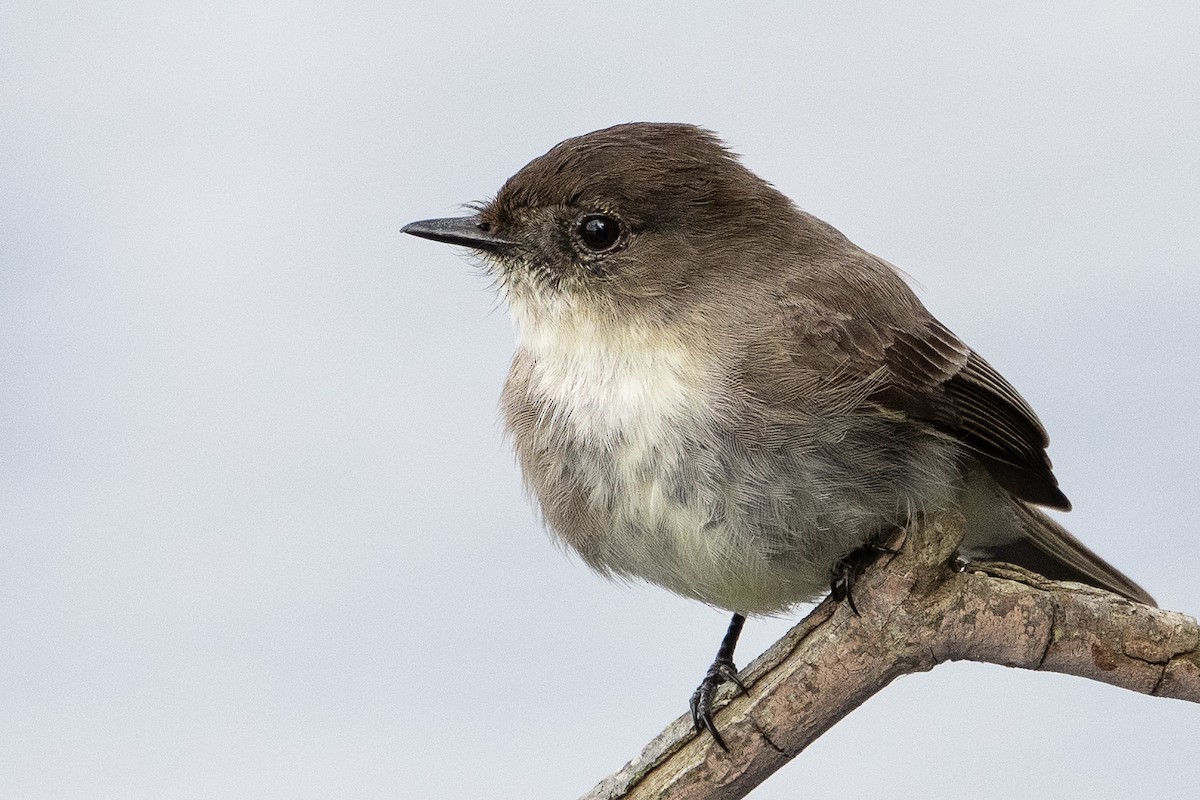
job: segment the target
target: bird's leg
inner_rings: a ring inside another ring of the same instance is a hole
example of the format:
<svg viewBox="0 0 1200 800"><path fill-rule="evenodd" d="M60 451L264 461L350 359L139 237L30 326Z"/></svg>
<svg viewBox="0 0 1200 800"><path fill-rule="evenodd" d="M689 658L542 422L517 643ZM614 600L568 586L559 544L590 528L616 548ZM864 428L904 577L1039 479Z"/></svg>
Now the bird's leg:
<svg viewBox="0 0 1200 800"><path fill-rule="evenodd" d="M853 598L853 587L856 580L863 570L872 563L883 553L893 557L901 551L884 543L894 534L906 529L898 526L887 531L888 536L882 536L880 532L873 536L865 544L843 557L834 565L830 586L832 598L839 602L845 600L855 615L861 616Z"/></svg>
<svg viewBox="0 0 1200 800"><path fill-rule="evenodd" d="M726 682L734 682L742 693L746 693L746 688L737 675L737 669L733 661L733 654L745 620L743 614L735 613L732 618L715 658L702 681L692 696L689 703L692 718L696 731L708 730L717 744L725 751L729 751L727 744L716 728L712 715L712 705L717 689Z"/></svg>

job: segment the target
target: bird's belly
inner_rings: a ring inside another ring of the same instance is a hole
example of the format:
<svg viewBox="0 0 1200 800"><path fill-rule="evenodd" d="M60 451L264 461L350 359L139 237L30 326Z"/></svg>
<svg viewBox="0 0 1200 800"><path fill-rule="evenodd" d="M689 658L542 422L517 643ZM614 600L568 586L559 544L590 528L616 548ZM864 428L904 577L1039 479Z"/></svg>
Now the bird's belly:
<svg viewBox="0 0 1200 800"><path fill-rule="evenodd" d="M730 438L727 379L710 360L697 358L696 343L661 327L621 327L595 321L583 310L567 307L530 309L519 302L514 306L522 345L505 391L507 417L523 470L552 530L601 573L645 580L714 605L745 611L775 611L811 597L828 583L824 576L814 583L796 572L796 542L782 541L776 532L782 525L763 512L763 497L778 488L755 486L750 463L723 444Z"/></svg>
<svg viewBox="0 0 1200 800"><path fill-rule="evenodd" d="M886 421L825 443L802 441L797 435L789 445L778 445L783 435L733 442L730 432L686 419L652 437L634 425L604 440L556 432L556 468L532 480L551 528L599 572L644 580L715 606L748 614L771 614L817 598L827 590L836 562L875 535L925 512L957 503L958 469L952 452L940 440L895 429Z"/></svg>
<svg viewBox="0 0 1200 800"><path fill-rule="evenodd" d="M660 331L611 328L567 316L552 329L538 315L526 315L520 350L505 390L506 417L524 474L552 530L600 573L646 581L716 606L745 613L769 614L818 597L828 588L833 565L879 530L904 521L916 508L943 501L954 467L941 444L893 419L843 409L806 408L800 423L748 397L732 393L727 378Z"/></svg>
<svg viewBox="0 0 1200 800"><path fill-rule="evenodd" d="M812 509L816 496L800 475L758 464L739 463L713 444L686 437L668 436L654 443L624 444L602 448L576 447L571 471L558 491L574 492L574 501L560 506L573 511L562 517L545 507L552 529L599 571L627 578L643 579L715 606L745 613L772 613L815 598L829 587L829 569L839 556L856 545L847 543L859 533L845 529L819 531L806 524L821 519Z"/></svg>

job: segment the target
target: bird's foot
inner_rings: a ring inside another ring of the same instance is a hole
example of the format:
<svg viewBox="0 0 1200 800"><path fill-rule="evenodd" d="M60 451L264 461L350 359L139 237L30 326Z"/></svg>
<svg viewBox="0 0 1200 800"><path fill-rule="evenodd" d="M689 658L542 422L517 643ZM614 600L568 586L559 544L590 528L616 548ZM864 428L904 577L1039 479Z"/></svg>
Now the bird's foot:
<svg viewBox="0 0 1200 800"><path fill-rule="evenodd" d="M717 691L724 683L733 682L742 694L746 693L746 688L738 676L736 667L731 658L718 656L709 668L704 678L691 697L689 703L693 723L697 731L707 730L721 749L729 753L729 748L717 728L713 719L713 702Z"/></svg>
<svg viewBox="0 0 1200 800"><path fill-rule="evenodd" d="M854 599L853 592L854 584L864 569L872 564L882 555L886 555L890 558L900 553L900 549L887 544L901 528L889 530L887 537L875 536L865 544L840 559L834 567L830 582L831 595L836 602L846 601L855 616L861 616Z"/></svg>

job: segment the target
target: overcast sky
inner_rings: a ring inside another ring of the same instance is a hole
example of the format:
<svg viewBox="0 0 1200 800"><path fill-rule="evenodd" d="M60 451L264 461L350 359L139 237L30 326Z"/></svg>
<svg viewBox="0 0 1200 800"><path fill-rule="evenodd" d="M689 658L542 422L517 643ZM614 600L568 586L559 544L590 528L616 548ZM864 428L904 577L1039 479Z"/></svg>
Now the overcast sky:
<svg viewBox="0 0 1200 800"><path fill-rule="evenodd" d="M0 767L2 798L573 798L622 765L679 713L715 652L728 615L650 587L611 585L556 548L540 529L498 425L496 402L512 348L511 327L482 275L454 249L399 234L400 225L489 197L512 172L563 138L626 120L692 121L719 131L753 169L811 211L911 275L928 307L1019 387L1050 429L1055 468L1076 509L1065 519L1074 532L1172 609L1200 613L1200 427L1195 410L1200 383L1200 11L1194 2L973 4L790 3L734 14L727 3L589 3L567 9L531 4L40 3L0 6ZM959 663L900 680L850 716L758 790L753 797L1190 797L1200 783L1200 708L1071 678ZM749 622L738 656L744 665L799 617Z"/></svg>

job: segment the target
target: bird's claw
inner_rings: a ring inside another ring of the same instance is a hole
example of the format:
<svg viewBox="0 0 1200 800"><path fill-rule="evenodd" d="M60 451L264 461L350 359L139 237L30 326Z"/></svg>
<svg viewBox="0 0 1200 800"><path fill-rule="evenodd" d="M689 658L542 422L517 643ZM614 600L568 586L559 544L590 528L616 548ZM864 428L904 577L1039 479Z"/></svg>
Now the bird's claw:
<svg viewBox="0 0 1200 800"><path fill-rule="evenodd" d="M889 559L899 554L902 550L882 543L876 539L872 539L838 561L834 568L830 585L831 595L836 602L846 601L855 616L861 616L853 597L854 584L861 571L871 564L881 555L887 555Z"/></svg>
<svg viewBox="0 0 1200 800"><path fill-rule="evenodd" d="M736 667L730 658L718 658L710 667L702 681L690 698L689 705L694 726L697 731L707 730L722 750L729 753L729 747L719 732L713 719L713 703L717 691L725 682L733 682L738 688L739 692L745 694L748 690L738 676Z"/></svg>

